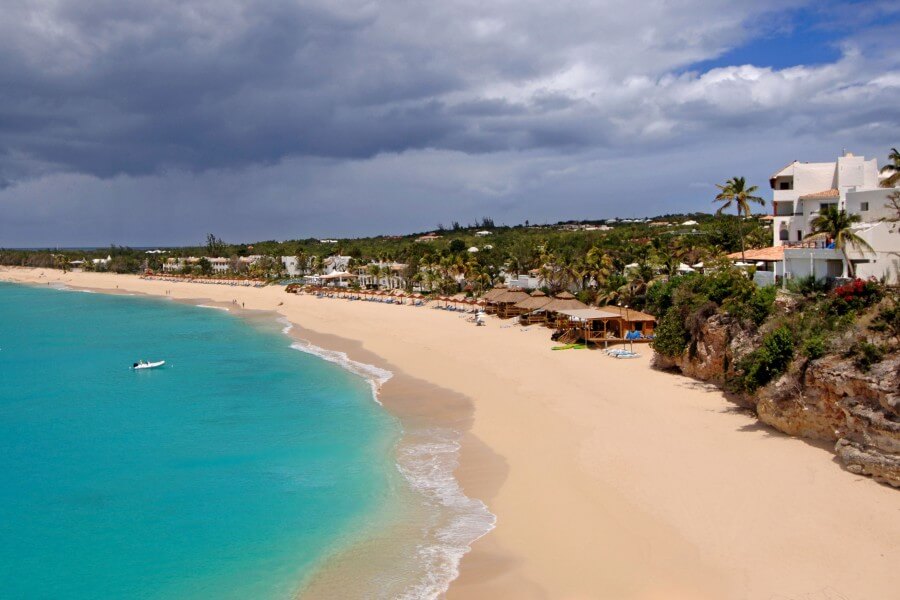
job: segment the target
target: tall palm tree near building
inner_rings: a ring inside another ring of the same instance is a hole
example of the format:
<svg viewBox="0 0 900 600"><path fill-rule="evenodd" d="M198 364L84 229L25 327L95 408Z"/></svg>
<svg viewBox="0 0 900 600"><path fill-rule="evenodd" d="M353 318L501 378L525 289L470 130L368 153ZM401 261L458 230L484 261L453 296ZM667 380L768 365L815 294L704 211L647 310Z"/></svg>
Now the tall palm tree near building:
<svg viewBox="0 0 900 600"><path fill-rule="evenodd" d="M824 234L834 241L835 249L840 251L847 267L849 277L855 277L855 269L847 254L848 245L858 250L875 252L871 246L854 232L852 226L861 221L860 215L849 214L844 210L829 205L822 208L820 212L811 222L812 232L805 237L809 238Z"/></svg>
<svg viewBox="0 0 900 600"><path fill-rule="evenodd" d="M888 156L889 163L882 167L880 173L885 174L891 173L888 177L881 182L882 187L890 188L896 186L900 181L900 152L898 152L897 148L891 148L891 151Z"/></svg>
<svg viewBox="0 0 900 600"><path fill-rule="evenodd" d="M308 270L309 255L302 250L298 250L295 258L296 260L298 273L301 275L305 275Z"/></svg>
<svg viewBox="0 0 900 600"><path fill-rule="evenodd" d="M722 204L717 211L716 215L720 215L734 204L739 220L739 234L741 242L741 250L742 262L745 262L745 246L743 222L742 217L747 217L751 215L750 203L756 203L764 206L765 202L763 198L753 195L759 190L757 186L748 186L744 177L734 177L722 184L715 185L721 192L715 197L714 202L721 202Z"/></svg>

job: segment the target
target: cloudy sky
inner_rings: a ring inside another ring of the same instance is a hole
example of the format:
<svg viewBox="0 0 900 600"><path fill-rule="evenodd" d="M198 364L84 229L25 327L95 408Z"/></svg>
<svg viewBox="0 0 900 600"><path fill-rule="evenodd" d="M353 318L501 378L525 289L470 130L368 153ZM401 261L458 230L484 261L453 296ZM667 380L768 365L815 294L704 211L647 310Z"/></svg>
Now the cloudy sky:
<svg viewBox="0 0 900 600"><path fill-rule="evenodd" d="M491 216L499 223L644 215L710 209L714 183L742 174L766 190L768 175L792 160L832 160L845 148L883 161L890 146L900 146L900 3L896 1L712 0L578 0L394 0L0 0L0 247L59 245L144 245L198 243L210 231L230 241L402 233Z"/></svg>

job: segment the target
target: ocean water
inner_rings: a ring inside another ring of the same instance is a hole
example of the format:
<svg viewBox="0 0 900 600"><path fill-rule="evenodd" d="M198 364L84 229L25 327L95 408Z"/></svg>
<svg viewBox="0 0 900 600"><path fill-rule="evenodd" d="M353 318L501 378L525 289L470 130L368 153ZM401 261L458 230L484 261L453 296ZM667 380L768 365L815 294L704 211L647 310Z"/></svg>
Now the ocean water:
<svg viewBox="0 0 900 600"><path fill-rule="evenodd" d="M397 589L421 589L421 580L439 578L428 590L439 590L446 582L414 556L448 531L447 523L480 507L468 504L452 515L416 486L427 479L410 479L397 464L401 424L373 400L370 381L314 354L297 351L275 321L252 325L228 312L158 300L0 284L0 597L9 599L194 598L292 599L325 559L359 543L380 523L405 523L419 538L391 541L400 554L411 558L407 572L390 576ZM135 372L128 367L138 359L168 361L164 369ZM481 530L475 528L449 549L458 553ZM409 465L429 464L419 454Z"/></svg>

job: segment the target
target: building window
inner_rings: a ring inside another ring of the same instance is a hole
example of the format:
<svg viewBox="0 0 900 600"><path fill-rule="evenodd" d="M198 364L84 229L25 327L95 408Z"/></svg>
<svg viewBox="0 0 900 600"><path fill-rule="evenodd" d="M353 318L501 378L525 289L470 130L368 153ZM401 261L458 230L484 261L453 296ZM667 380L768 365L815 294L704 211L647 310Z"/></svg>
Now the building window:
<svg viewBox="0 0 900 600"><path fill-rule="evenodd" d="M791 183L787 181L781 181L779 189L782 190L788 190L792 189L791 187Z"/></svg>
<svg viewBox="0 0 900 600"><path fill-rule="evenodd" d="M803 237L802 231L801 230L797 230L797 242L802 241Z"/></svg>
<svg viewBox="0 0 900 600"><path fill-rule="evenodd" d="M783 223L779 231L779 237L780 241L789 241L789 232L787 226Z"/></svg>
<svg viewBox="0 0 900 600"><path fill-rule="evenodd" d="M861 202L860 207L861 212L864 212L869 210L869 203L867 202Z"/></svg>

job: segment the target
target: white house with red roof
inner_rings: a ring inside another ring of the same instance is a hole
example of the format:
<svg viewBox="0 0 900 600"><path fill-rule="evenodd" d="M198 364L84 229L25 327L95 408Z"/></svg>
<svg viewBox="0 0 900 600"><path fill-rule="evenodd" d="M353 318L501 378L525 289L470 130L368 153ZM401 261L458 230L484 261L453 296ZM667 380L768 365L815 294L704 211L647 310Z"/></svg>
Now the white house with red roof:
<svg viewBox="0 0 900 600"><path fill-rule="evenodd" d="M872 247L873 251L847 247L847 254L855 269L857 276L865 278L873 276L896 282L900 265L900 231L891 231L891 225L883 219L891 214L886 206L889 196L897 188L882 188L876 159L867 160L848 152L834 162L820 163L805 163L794 161L771 176L770 185L773 191L773 247L783 247L783 269L789 279L813 275L817 278L846 277L849 273L843 254L835 249L831 239L808 239L812 230L811 223L825 206L832 206L860 216L862 220L854 228L856 233Z"/></svg>

